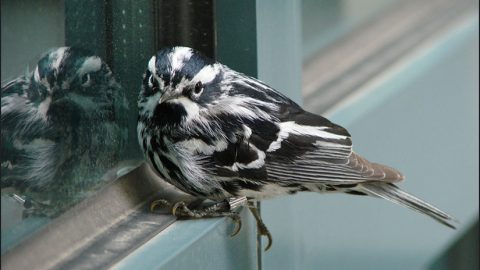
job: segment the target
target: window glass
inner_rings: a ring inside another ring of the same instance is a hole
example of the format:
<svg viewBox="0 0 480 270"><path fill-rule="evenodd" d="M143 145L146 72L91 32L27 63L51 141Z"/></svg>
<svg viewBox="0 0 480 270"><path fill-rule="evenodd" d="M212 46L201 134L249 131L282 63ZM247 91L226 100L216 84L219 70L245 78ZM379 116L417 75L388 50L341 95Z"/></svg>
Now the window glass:
<svg viewBox="0 0 480 270"><path fill-rule="evenodd" d="M1 65L2 95L1 166L2 254L28 236L81 201L98 191L107 183L128 172L140 163L142 157L137 145L136 132L136 98L141 77L148 59L153 53L153 14L151 1L138 1L134 3L118 3L114 5L108 1L72 1L53 0L37 2L32 0L16 1L2 1L2 50Z"/></svg>
<svg viewBox="0 0 480 270"><path fill-rule="evenodd" d="M2 255L83 200L97 193L101 196L102 188L112 181L134 169L144 160L138 145L136 131L137 121L137 98L143 74L150 57L161 47L179 45L192 47L214 58L214 40L213 1L186 0L182 1L155 0L121 1L87 0L49 0L45 1L23 0L6 0L1 2L1 46L2 115L1 144L1 199L2 203L1 244ZM67 237L70 232L57 232Z"/></svg>
<svg viewBox="0 0 480 270"><path fill-rule="evenodd" d="M350 33L379 16L386 10L395 6L398 0L306 0L302 0L302 38L303 60L306 63L312 56L341 38Z"/></svg>

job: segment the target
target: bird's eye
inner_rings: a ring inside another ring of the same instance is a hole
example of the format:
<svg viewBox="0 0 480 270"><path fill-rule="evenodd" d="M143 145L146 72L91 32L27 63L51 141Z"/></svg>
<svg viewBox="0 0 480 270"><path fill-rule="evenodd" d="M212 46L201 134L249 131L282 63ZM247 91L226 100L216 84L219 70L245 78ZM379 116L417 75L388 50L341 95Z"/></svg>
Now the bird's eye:
<svg viewBox="0 0 480 270"><path fill-rule="evenodd" d="M90 74L87 74L83 75L81 79L81 83L83 87L87 87L90 86L91 82L91 79Z"/></svg>
<svg viewBox="0 0 480 270"><path fill-rule="evenodd" d="M199 95L203 90L203 85L200 81L196 83L194 89L194 91L193 91L195 95Z"/></svg>

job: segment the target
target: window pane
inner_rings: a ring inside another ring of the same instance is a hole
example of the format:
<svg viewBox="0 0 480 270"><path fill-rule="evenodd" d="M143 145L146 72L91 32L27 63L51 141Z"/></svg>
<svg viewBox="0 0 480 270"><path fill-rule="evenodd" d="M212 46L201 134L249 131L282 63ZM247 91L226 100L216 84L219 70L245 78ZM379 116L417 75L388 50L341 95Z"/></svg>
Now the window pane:
<svg viewBox="0 0 480 270"><path fill-rule="evenodd" d="M303 54L303 61L307 62L314 54L331 45L346 35L354 31L363 25L382 15L388 9L394 7L398 0L302 0L302 32Z"/></svg>
<svg viewBox="0 0 480 270"><path fill-rule="evenodd" d="M15 1L2 1L2 135L1 165L2 169L2 228L2 254L23 239L82 200L90 196L106 184L134 168L142 158L136 138L136 96L145 64L153 52L153 19L150 1L113 5L108 1L69 1L53 0L40 2L31 0Z"/></svg>

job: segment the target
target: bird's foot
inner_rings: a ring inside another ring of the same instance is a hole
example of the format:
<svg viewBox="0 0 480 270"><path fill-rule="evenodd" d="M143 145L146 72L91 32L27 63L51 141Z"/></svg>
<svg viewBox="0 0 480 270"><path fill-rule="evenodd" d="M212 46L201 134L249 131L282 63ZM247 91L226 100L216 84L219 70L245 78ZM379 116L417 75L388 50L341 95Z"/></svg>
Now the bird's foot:
<svg viewBox="0 0 480 270"><path fill-rule="evenodd" d="M257 208L252 201L249 204L249 208L256 220L257 228L257 232L259 235L266 236L268 240L268 242L264 250L265 251L269 250L272 244L273 240L271 234L261 218L260 213L259 213Z"/></svg>
<svg viewBox="0 0 480 270"><path fill-rule="evenodd" d="M247 201L246 197L235 197L198 209L190 209L186 203L182 201L173 204L166 200L161 199L151 202L150 209L152 212L155 208L162 207L169 207L173 215L178 217L191 218L227 217L231 218L237 226L231 236L237 235L242 227L242 223L239 214L233 211L242 206L248 204L249 209L255 218L257 227L257 233L268 238L268 242L264 250L269 250L272 245L273 239L268 229L262 219L254 202Z"/></svg>
<svg viewBox="0 0 480 270"><path fill-rule="evenodd" d="M241 218L238 213L233 211L240 207L247 204L247 200L246 197L235 197L224 201L215 203L211 205L202 208L196 209L190 209L186 203L182 201L173 204L170 202L162 199L160 200L153 201L150 206L150 210L152 211L156 208L161 207L170 207L172 215L183 218L200 218L223 217L227 217L231 218L234 222L236 226L234 231L231 236L237 235L240 230L242 226Z"/></svg>
<svg viewBox="0 0 480 270"><path fill-rule="evenodd" d="M160 200L156 200L152 202L151 202L150 206L150 210L152 213L155 209L160 208L167 207L171 207L172 205L172 203L168 201L163 199L158 199Z"/></svg>

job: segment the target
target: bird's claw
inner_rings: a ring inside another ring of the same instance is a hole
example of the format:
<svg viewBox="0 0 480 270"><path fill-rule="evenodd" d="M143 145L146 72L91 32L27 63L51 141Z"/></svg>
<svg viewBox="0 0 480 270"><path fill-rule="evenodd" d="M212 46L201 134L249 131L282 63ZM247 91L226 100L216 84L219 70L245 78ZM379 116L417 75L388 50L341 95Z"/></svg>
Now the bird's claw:
<svg viewBox="0 0 480 270"><path fill-rule="evenodd" d="M235 213L231 213L234 215L228 216L231 218L235 225L235 228L233 232L230 236L231 237L233 237L237 235L240 231L242 227L242 223L241 219L239 215Z"/></svg>
<svg viewBox="0 0 480 270"><path fill-rule="evenodd" d="M180 217L202 218L217 217L227 217L231 218L235 225L235 228L233 232L230 236L232 237L238 234L242 228L242 224L240 216L236 212L220 211L213 211L212 208L208 208L199 210L193 210L189 209L185 202L177 202L172 208L172 215Z"/></svg>
<svg viewBox="0 0 480 270"><path fill-rule="evenodd" d="M185 202L181 201L174 204L171 210L172 215L180 217L184 217L186 216L195 218L197 217L193 211L188 208Z"/></svg>
<svg viewBox="0 0 480 270"><path fill-rule="evenodd" d="M157 200L153 201L150 205L150 210L152 213L155 209L156 208L160 206L171 206L171 203L166 200L162 199Z"/></svg>
<svg viewBox="0 0 480 270"><path fill-rule="evenodd" d="M264 250L264 251L268 251L271 248L273 240L271 234L267 228L265 227L267 226L259 227L257 225L258 232L260 235L265 236L267 237L268 241L268 242Z"/></svg>
<svg viewBox="0 0 480 270"><path fill-rule="evenodd" d="M190 209L185 202L181 201L173 204L163 199L153 201L150 205L150 211L154 211L157 207L162 206L166 206L171 207L171 214L178 217L200 218L219 217L227 217L231 218L235 225L234 232L229 236L233 237L237 235L240 231L242 227L241 217L236 213L225 209L233 209L238 208L243 200L240 199L228 201L226 206L224 202L218 203L203 209Z"/></svg>
<svg viewBox="0 0 480 270"><path fill-rule="evenodd" d="M240 215L232 210L246 204L247 200L243 197L239 198L231 198L225 202L221 202L202 209L190 209L184 201L180 201L173 204L166 200L162 199L153 201L150 205L150 211L154 211L158 206L166 206L171 207L171 211L172 215L179 217L199 218L220 217L230 217L235 225L233 232L230 237L236 236L240 231L242 227L242 223ZM273 240L271 234L266 226L263 222L257 209L252 203L248 204L250 210L255 218L257 225L257 230L258 234L267 237L268 241L264 250L266 251L271 248Z"/></svg>
<svg viewBox="0 0 480 270"><path fill-rule="evenodd" d="M250 205L249 208L256 220L257 226L257 232L259 235L266 236L268 240L268 242L264 250L265 251L269 250L272 245L273 239L271 235L271 234L261 218L261 217L257 209L254 205Z"/></svg>

